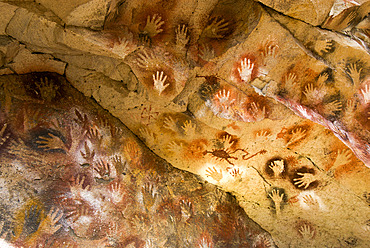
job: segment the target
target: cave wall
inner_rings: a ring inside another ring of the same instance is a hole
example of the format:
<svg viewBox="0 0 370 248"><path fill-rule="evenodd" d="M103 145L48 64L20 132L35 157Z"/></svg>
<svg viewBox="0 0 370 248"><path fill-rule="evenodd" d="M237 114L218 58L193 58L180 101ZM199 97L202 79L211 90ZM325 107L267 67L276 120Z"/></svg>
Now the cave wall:
<svg viewBox="0 0 370 248"><path fill-rule="evenodd" d="M62 247L62 242L81 247L94 245L119 247L366 247L369 242L370 91L369 74L369 2L341 0L331 1L253 1L249 0L155 1L109 1L105 0L63 1L44 0L40 1L0 1L1 111L0 119L3 215L3 239L15 246Z"/></svg>

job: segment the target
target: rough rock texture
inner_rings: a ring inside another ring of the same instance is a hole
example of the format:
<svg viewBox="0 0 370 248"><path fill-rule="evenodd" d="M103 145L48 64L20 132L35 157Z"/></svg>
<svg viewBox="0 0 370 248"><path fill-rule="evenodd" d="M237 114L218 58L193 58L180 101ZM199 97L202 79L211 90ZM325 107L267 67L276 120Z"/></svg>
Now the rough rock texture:
<svg viewBox="0 0 370 248"><path fill-rule="evenodd" d="M177 1L4 1L0 3L0 26L1 75L44 71L57 73L86 96L91 98L117 118L153 152L173 166L200 176L200 178L231 192L249 217L270 234L267 234L248 218L237 219L235 201L228 196L226 207L211 209L218 217L214 218L205 210L194 212L197 217L179 226L189 214L180 211L184 193L194 207L199 204L200 209L209 207L201 204L212 204L213 197L202 203L187 195L200 183L189 179L184 190L182 173L166 165L164 169L146 161L133 171L132 161L141 158L140 152L130 145L128 148L126 138L110 143L107 127L123 125L115 121L107 124L105 120L95 119L101 112L99 108L86 102L86 111L72 111L84 101L74 101L72 91L65 92L44 79L44 74L29 74L22 76L3 76L1 133L5 144L13 144L20 152L16 156L26 156L23 162L34 159L28 156L27 149L21 152L22 143L6 141L14 136L6 134L16 127L6 123L14 122L17 117L12 112L22 112L22 119L33 117L25 110L35 98L40 106L48 103L59 104L59 99L66 99L67 105L52 111L58 120L67 120L85 130L78 147L71 148L71 138L55 127L50 116L41 124L35 120L33 125L41 125L45 132L29 137L32 128L18 131L24 146L51 157L66 156L72 148L73 156L82 166L71 164L72 171L84 169L93 193L89 201L97 201L90 212L81 210L86 216L102 214L90 229L81 230L85 235L75 234L86 241L106 236L112 247L130 247L124 237L112 237L103 220L110 219L125 231L128 225L125 215L137 220L134 209L127 208L122 220L107 217L104 202L109 201L109 192L104 195L104 186L120 182L141 205L143 223L155 225L154 229L137 228L126 232L141 241L131 244L131 247L367 247L369 242L370 184L369 2L349 0L321 1L177 0ZM48 238L47 242L60 242L59 231L49 237L35 227L28 232L21 230L27 221L27 214L42 207L46 212L55 202L29 203L26 197L19 201L4 193L4 209L13 206L14 210L5 216L5 230L13 230L14 237L6 238L27 245ZM100 174L114 154L121 151L122 161L127 161L130 177L117 174ZM163 227L165 221L159 206L168 197L173 210L179 214L168 219L173 222L172 227ZM74 222L66 222L70 197L59 207L64 209L63 231L68 225L74 232ZM45 190L54 187L51 182L31 177L30 182ZM54 186L63 188L64 183L69 180L63 172L50 173L59 180ZM102 161L80 162L88 153L104 157ZM136 178L136 174L143 173L136 186L122 178ZM19 93L22 88L11 85L22 79L26 92ZM143 198L145 190L150 190L153 204ZM165 234L155 239L151 235L163 228ZM220 225L221 227L233 226L228 233L213 226ZM9 148L4 146L1 155L6 160ZM185 230L173 236L173 239L166 239L175 230ZM113 211L124 211L117 206L107 207ZM171 182L180 192L168 188ZM201 222L207 234L196 226ZM9 167L19 168L9 162L4 162ZM69 219L82 221L74 214ZM32 193L41 199L44 193ZM225 219L219 216L224 213L231 216ZM16 218L13 216L23 211L23 216ZM189 235L190 240L184 240L182 235Z"/></svg>
<svg viewBox="0 0 370 248"><path fill-rule="evenodd" d="M67 84L63 77L49 73L33 73L20 76L2 76L0 80L3 90L0 99L1 107L1 190L2 228L3 238L7 238L17 247L98 247L192 247L197 246L238 247L250 247L254 245L273 244L271 237L248 217L232 196L201 180L194 175L174 168L151 152L124 126L100 107Z"/></svg>

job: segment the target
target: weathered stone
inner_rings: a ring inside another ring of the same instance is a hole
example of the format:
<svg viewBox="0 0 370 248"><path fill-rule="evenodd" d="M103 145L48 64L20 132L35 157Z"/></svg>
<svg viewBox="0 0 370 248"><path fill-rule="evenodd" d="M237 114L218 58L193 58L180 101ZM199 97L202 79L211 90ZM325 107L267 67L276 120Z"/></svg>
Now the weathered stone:
<svg viewBox="0 0 370 248"><path fill-rule="evenodd" d="M329 13L335 1L336 0L290 0L284 1L262 0L258 0L258 1L271 8L288 16L298 19L315 26L322 24L325 20Z"/></svg>
<svg viewBox="0 0 370 248"><path fill-rule="evenodd" d="M64 74L66 63L54 59L51 55L45 54L33 54L28 50L22 47L17 54L12 60L8 67L18 74L33 72L39 72L44 71L55 72L60 74Z"/></svg>
<svg viewBox="0 0 370 248"><path fill-rule="evenodd" d="M6 35L6 29L8 24L14 15L17 9L17 7L10 5L6 3L0 2L0 13L1 17L0 26L0 35Z"/></svg>
<svg viewBox="0 0 370 248"><path fill-rule="evenodd" d="M36 2L41 4L47 8L51 10L63 20L66 21L68 16L77 8L83 5L88 3L92 0L70 0L58 1L58 2L51 0L36 0Z"/></svg>
<svg viewBox="0 0 370 248"><path fill-rule="evenodd" d="M6 34L11 36L21 42L28 43L37 46L50 49L51 52L54 49L58 49L58 45L55 43L55 39L54 34L63 32L63 29L57 24L35 14L27 10L22 8L18 8L7 26L6 30Z"/></svg>
<svg viewBox="0 0 370 248"><path fill-rule="evenodd" d="M72 11L65 19L67 25L91 28L92 29L102 29L103 27L108 8L109 1L105 0L93 0L79 6Z"/></svg>
<svg viewBox="0 0 370 248"><path fill-rule="evenodd" d="M58 244L86 247L90 246L101 247L108 246L123 247L133 243L137 247L153 246L166 247L216 246L229 247L252 246L256 244L274 244L272 237L245 214L232 196L199 179L194 175L174 168L147 149L125 126L65 82L63 78L51 73L35 73L19 76L12 75L0 77L1 84L5 89L16 88L6 95L0 92L2 129L1 158L1 172L0 179L3 185L0 189L2 210L1 216L8 225L0 227L6 232L15 231L11 243L18 247L41 245L61 246ZM106 91L109 85L105 84L92 94L97 99L108 93L114 103L113 90ZM89 122L100 131L84 130ZM7 107L7 96L19 100ZM22 116L23 122L22 126L17 126L15 116Z"/></svg>
<svg viewBox="0 0 370 248"><path fill-rule="evenodd" d="M43 1L39 6L33 2L12 1L16 14L1 21L9 37L0 37L0 50L4 55L0 73L42 71L56 71L64 77L45 73L3 77L0 87L0 133L5 141L18 132L21 140L34 140L33 133L42 130L51 134L34 143L24 143L28 150L38 148L48 159L61 156L64 165L78 168L94 178L84 184L93 186L97 203L109 208L95 208L91 215L99 215L102 222L83 226L66 220L67 225L80 237L77 241L81 246L91 246L90 241L107 235L113 247L130 246L129 241L118 243L127 233L138 238L135 247L275 247L268 235L254 233L248 238L232 238L238 228L222 217L225 210L232 219L236 211L215 206L214 215L198 215L200 219L189 218L186 224L178 220L188 218L189 214L174 189L197 197L204 179L233 194L248 216L270 233L277 247L366 247L369 242L369 217L370 137L369 127L370 110L368 1L298 1L238 0L166 1L156 0L60 2L60 10L53 1ZM100 200L111 199L110 190L105 188L109 175L102 170L108 166L98 159L108 159L112 165L117 154L126 161L130 172L122 166L116 170L131 178L121 182L133 187L131 192L142 216L151 220L135 218L136 212L131 209L116 215L130 219L131 223L112 218L122 229L120 238L105 232L105 217L118 209ZM163 167L155 167L150 159L134 162L144 150L144 146L179 169L198 175L201 183L187 183L186 176ZM14 219L16 240L24 242L23 237L40 237L21 230L24 217L15 218L14 212L6 210L4 219ZM106 116L102 110L77 94L68 84L96 102L128 127L144 144L135 139L118 121ZM38 190L48 188L39 170L20 168L23 174L30 172ZM161 181L153 206L144 195L149 189L143 182L154 183L154 179ZM76 147L67 131L84 129ZM35 154L20 151L17 156L26 158L21 162L33 161ZM24 206L26 190L19 190L17 208ZM145 234L135 225L139 222L155 226ZM178 214L169 215L170 223L160 217L168 207ZM209 234L203 233L199 236L199 223L205 220ZM27 109L28 105L43 109L48 105L49 111L38 113ZM207 203L213 206L207 199L196 208L200 213ZM56 151L43 151L47 145L57 147ZM50 178L65 178L59 174L50 172ZM154 239L153 230L165 232ZM96 158L87 162L87 153ZM10 143L12 150L18 151L15 143ZM58 188L69 183L62 179ZM12 205L12 200L6 199L5 206ZM25 87L18 87L21 78ZM62 21L51 14L52 9ZM36 199L40 194L30 192ZM8 165L13 157L7 157Z"/></svg>

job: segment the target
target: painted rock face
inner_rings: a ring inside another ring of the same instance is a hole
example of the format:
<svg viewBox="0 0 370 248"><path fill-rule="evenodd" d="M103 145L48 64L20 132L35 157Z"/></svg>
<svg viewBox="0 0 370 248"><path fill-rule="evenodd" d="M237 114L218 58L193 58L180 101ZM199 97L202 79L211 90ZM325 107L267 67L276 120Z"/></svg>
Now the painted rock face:
<svg viewBox="0 0 370 248"><path fill-rule="evenodd" d="M10 80L12 85L2 85L17 88L19 92L1 96L1 122L2 126L1 161L1 179L3 183L1 190L4 239L16 247L46 245L57 247L65 245L84 247L90 246L109 247L217 247L226 245L228 247L251 246L256 242L268 242L273 245L272 237L248 217L232 196L197 178L190 173L176 169L152 153L119 121L113 117L92 101L68 85L62 77L48 73L35 73L21 76L1 77ZM17 100L7 106L6 100L7 96Z"/></svg>
<svg viewBox="0 0 370 248"><path fill-rule="evenodd" d="M369 67L369 2L365 0L297 0L293 1L245 0L152 0L105 1L99 0L57 1L43 0L25 4L12 1L0 2L0 207L1 234L6 242L18 247L106 247L275 247L368 247L369 235L370 94ZM236 199L224 192L231 192Z"/></svg>

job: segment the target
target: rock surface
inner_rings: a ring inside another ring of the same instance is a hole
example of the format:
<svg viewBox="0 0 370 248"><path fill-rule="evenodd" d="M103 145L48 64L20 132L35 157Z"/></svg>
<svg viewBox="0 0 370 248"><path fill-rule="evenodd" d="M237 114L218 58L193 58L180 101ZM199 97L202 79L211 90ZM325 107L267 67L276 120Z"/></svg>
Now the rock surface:
<svg viewBox="0 0 370 248"><path fill-rule="evenodd" d="M101 108L68 85L64 78L54 73L33 73L20 76L9 75L0 77L1 86L4 90L0 96L1 110L1 196L2 220L1 225L3 238L9 239L15 247L107 247L213 247L248 247L266 244L274 245L271 236L248 217L233 197L191 174L174 168L151 152L121 123Z"/></svg>
<svg viewBox="0 0 370 248"><path fill-rule="evenodd" d="M325 1L209 0L193 1L118 1L88 0L68 2L42 1L38 4L26 1L3 1L0 5L0 13L5 13L0 21L1 74L20 74L46 71L61 74L56 81L71 85L115 116L153 152L176 168L190 172L234 195L245 212L254 222L246 217L219 240L214 236L220 229L211 229L207 235L196 227L202 218L208 221L203 227L207 229L216 221L222 226L229 225L219 216L215 219L201 210L197 219L181 228L176 216L173 231L184 227L191 237L190 247L294 247L366 247L369 242L370 142L369 14L370 2L341 0ZM26 74L24 79L36 75L32 86L24 92L11 84L24 77L4 76L2 115L3 134L15 127L4 124L16 118L9 111L24 103L17 113L37 99L41 106L60 98L72 99L77 93L62 93L43 80L41 74ZM180 172L168 166L158 167L144 163L132 174L143 173L140 186L124 185L136 195L150 181L159 179L158 196L164 203L169 196L174 208L181 209L182 194L192 194L191 188L200 183L190 178L185 191L177 194L162 185L169 181L181 185ZM82 113L69 110L68 117L84 123L85 135L72 157L86 154L93 144L92 136L110 137L103 120L94 119L99 108L86 102L89 122ZM174 238L161 244L162 236L154 241L150 234L155 229L135 234L140 240L133 246L160 247L179 247L184 234L175 233ZM164 223L156 205L150 210L140 196L135 204L144 204L145 215L160 231ZM24 237L21 226L24 216L10 222L19 231L11 241L30 242L40 235L37 228ZM106 175L99 175L92 162L89 174L93 184L101 193ZM133 159L127 151L125 138L113 144L130 167ZM56 141L54 128L44 126L52 136L37 141L45 147ZM84 240L106 236L114 247L126 247L113 242L105 228ZM235 202L228 196L229 207L211 210L235 215ZM34 206L25 199L13 207L23 212L26 206ZM34 178L40 188L47 189L50 184ZM71 100L70 109L80 106L84 100L77 102ZM67 136L58 136L65 146L69 142ZM67 146L58 151L64 156L71 147ZM50 157L62 155L40 149ZM7 221L14 218L15 212L3 217ZM103 149L101 156L114 157ZM273 242L267 233L257 226L255 222L272 235ZM128 208L128 213L133 219L136 213ZM121 175L112 181L125 182ZM61 184L69 179L58 175ZM20 136L29 134L30 130L23 129ZM45 211L53 205L43 202ZM58 118L65 119L55 106ZM93 223L100 228L107 223ZM115 221L124 228L125 222ZM6 206L14 204L8 198ZM155 171L155 175L149 174L148 169ZM8 96L22 94L21 98ZM31 114L24 110L23 117ZM115 121L109 125L122 125Z"/></svg>

